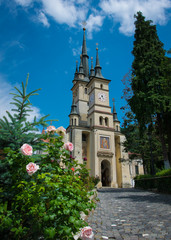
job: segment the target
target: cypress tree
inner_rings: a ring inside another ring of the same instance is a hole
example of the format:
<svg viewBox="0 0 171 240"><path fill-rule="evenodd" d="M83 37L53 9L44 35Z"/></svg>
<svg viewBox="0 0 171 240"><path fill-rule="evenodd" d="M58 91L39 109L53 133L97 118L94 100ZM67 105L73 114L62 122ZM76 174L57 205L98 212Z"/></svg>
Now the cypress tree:
<svg viewBox="0 0 171 240"><path fill-rule="evenodd" d="M135 16L136 20L135 23L135 33L134 37L135 39L133 49L134 60L132 64L132 81L131 85L133 93L133 96L130 98L129 103L134 114L139 123L141 132L143 132L149 125L149 132L153 128L150 126L157 128L160 138L162 146L163 152L163 157L165 162L168 162L168 155L167 144L170 138L170 132L165 131L164 123L170 114L171 108L170 102L171 102L170 96L169 94L170 90L170 86L168 85L169 79L170 66L167 59L165 55L165 51L163 48L163 43L159 39L155 25L153 25L151 20L145 20L145 18L140 11Z"/></svg>

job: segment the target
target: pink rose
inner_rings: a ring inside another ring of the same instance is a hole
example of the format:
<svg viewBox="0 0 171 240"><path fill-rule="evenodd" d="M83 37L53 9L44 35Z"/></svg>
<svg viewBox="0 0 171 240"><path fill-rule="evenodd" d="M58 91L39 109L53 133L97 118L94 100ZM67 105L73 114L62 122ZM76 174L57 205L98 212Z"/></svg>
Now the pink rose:
<svg viewBox="0 0 171 240"><path fill-rule="evenodd" d="M31 146L28 144L23 144L20 150L21 150L21 152L23 155L30 156L34 153L33 152L32 146Z"/></svg>
<svg viewBox="0 0 171 240"><path fill-rule="evenodd" d="M53 126L49 126L49 128L48 126L46 130L47 132L48 133L54 133L56 130L57 129Z"/></svg>
<svg viewBox="0 0 171 240"><path fill-rule="evenodd" d="M39 166L34 163L30 162L26 167L27 173L30 175L34 174L39 168Z"/></svg>
<svg viewBox="0 0 171 240"><path fill-rule="evenodd" d="M69 151L73 151L74 147L72 143L70 142L68 142L64 144L64 148Z"/></svg>
<svg viewBox="0 0 171 240"><path fill-rule="evenodd" d="M56 133L60 135L60 136L64 136L66 133L66 129L61 126L62 127L58 127L56 130Z"/></svg>
<svg viewBox="0 0 171 240"><path fill-rule="evenodd" d="M84 227L81 231L81 236L80 236L82 240L94 239L94 235L92 231L92 228L88 226L89 227Z"/></svg>

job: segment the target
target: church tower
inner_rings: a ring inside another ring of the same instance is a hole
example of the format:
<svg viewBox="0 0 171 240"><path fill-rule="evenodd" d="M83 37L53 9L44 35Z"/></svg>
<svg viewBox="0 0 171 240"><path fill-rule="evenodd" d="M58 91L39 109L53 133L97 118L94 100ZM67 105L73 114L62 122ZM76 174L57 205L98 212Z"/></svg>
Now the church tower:
<svg viewBox="0 0 171 240"><path fill-rule="evenodd" d="M113 113L112 113L109 101L109 84L111 80L104 78L102 74L99 58L98 47L96 49L96 60L95 67L93 67L93 60L91 57L91 67L89 72L88 57L86 43L85 28L83 28L83 38L82 53L80 57L80 64L78 70L78 65L76 62L76 69L73 82L72 92L73 97L70 115L70 126L67 128L68 140L74 144L74 149L73 154L77 161L81 163L85 161L87 167L90 171L90 176L98 176L100 180L99 186L121 187L130 186L130 182L129 165L121 163L120 159L126 156L121 146L121 143L124 139L124 135L120 133L120 125L115 108L113 104Z"/></svg>

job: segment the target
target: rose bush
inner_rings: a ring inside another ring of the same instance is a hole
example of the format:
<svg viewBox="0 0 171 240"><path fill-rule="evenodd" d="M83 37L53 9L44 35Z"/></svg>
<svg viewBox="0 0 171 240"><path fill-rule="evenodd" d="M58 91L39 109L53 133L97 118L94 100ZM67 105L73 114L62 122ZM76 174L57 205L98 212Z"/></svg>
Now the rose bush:
<svg viewBox="0 0 171 240"><path fill-rule="evenodd" d="M61 126L62 127L59 127L56 129L56 133L61 136L64 137L66 133L66 129L65 128Z"/></svg>
<svg viewBox="0 0 171 240"><path fill-rule="evenodd" d="M23 144L21 148L21 153L26 156L30 156L34 153L33 152L32 146L31 146L28 144Z"/></svg>
<svg viewBox="0 0 171 240"><path fill-rule="evenodd" d="M94 234L91 227L87 226L88 227L84 227L81 231L81 232L80 236L82 240L86 240L91 239L93 240L94 238Z"/></svg>
<svg viewBox="0 0 171 240"><path fill-rule="evenodd" d="M74 239L74 235L87 224L81 218L81 211L88 215L88 211L95 207L94 202L90 201L89 196L94 193L88 193L87 188L83 185L87 177L88 179L88 171L83 164L79 164L74 158L69 155L70 150L64 148L64 144L62 140L64 135L56 136L54 132L53 137L47 132L41 139L47 139L50 141L41 143L44 148L45 154L40 155L36 154L32 155L28 155L8 149L5 150L6 156L5 162L8 161L12 173L11 186L9 189L2 188L3 197L0 203L0 235L3 235L3 240L14 239L19 240L46 239L67 239ZM11 198L6 198L7 191L11 193ZM74 175L72 170L70 169L74 168Z"/></svg>
<svg viewBox="0 0 171 240"><path fill-rule="evenodd" d="M74 147L72 143L70 142L68 142L64 144L64 148L69 151L73 151Z"/></svg>
<svg viewBox="0 0 171 240"><path fill-rule="evenodd" d="M49 133L54 133L56 130L57 129L53 126L49 126L48 128L47 126L46 132Z"/></svg>
<svg viewBox="0 0 171 240"><path fill-rule="evenodd" d="M26 164L26 169L28 174L31 175L35 173L39 168L40 167L36 164L31 162L27 165Z"/></svg>

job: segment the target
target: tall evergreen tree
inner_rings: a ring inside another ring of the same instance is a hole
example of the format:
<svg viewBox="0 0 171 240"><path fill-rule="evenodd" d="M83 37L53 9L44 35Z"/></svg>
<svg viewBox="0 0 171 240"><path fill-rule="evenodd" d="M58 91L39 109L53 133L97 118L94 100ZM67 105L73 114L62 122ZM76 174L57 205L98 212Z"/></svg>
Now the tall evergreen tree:
<svg viewBox="0 0 171 240"><path fill-rule="evenodd" d="M130 161L135 159L140 158L143 160L144 172L149 174L153 174L153 172L155 172L163 168L161 145L154 128L153 129L151 133L151 136L148 135L148 133L147 129L142 132L140 137L140 133L139 128L140 130L139 124L133 113L130 108L129 103L128 105L129 100L132 96L131 79L132 81L131 75L131 71L128 71L130 72L126 74L122 80L124 86L122 99L126 99L125 100L127 104L121 108L124 112L124 116L123 120L124 120L121 131L126 136L126 140L123 144L125 151L129 152L130 150L131 154L129 158ZM151 161L151 150L153 147L153 161ZM148 138L151 137L152 141Z"/></svg>
<svg viewBox="0 0 171 240"><path fill-rule="evenodd" d="M134 60L132 64L132 85L133 96L129 99L129 103L134 114L139 124L141 132L142 132L149 126L156 124L155 126L158 130L160 138L162 145L164 162L168 162L168 155L167 144L170 138L170 132L165 131L164 123L170 114L171 108L170 102L171 102L170 96L168 93L170 86L168 86L168 82L170 67L167 60L163 47L163 43L159 40L156 29L156 25L152 25L152 21L144 19L146 18L139 11L135 17L136 18L135 25L135 38L133 50ZM167 134L167 138L165 137L165 133Z"/></svg>

